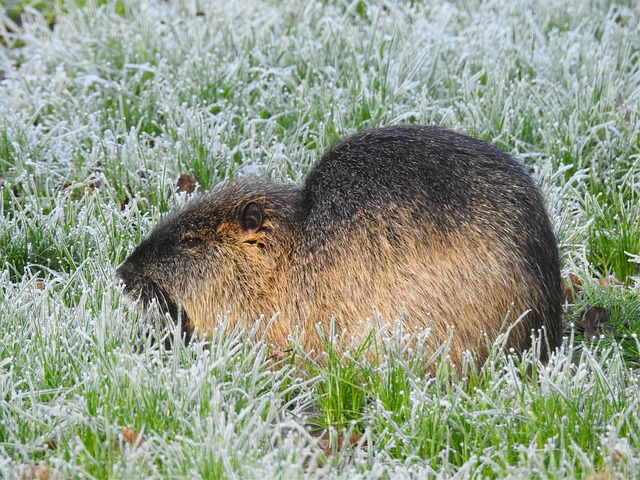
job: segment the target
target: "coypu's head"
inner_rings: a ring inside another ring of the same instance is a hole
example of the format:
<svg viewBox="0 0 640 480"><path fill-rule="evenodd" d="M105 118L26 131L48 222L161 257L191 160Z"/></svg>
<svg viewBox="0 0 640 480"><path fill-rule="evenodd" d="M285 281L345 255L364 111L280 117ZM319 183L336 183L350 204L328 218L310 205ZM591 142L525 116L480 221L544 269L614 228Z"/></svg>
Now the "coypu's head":
<svg viewBox="0 0 640 480"><path fill-rule="evenodd" d="M130 299L139 301L144 309L155 302L162 312L169 313L176 321L180 312L183 328L189 335L194 328L206 330L215 325L217 315L228 313L254 313L252 306L278 288L278 276L284 268L294 242L298 189L255 179L244 179L239 181L223 183L210 192L191 200L182 208L168 215L116 270L116 277L124 284L124 292Z"/></svg>

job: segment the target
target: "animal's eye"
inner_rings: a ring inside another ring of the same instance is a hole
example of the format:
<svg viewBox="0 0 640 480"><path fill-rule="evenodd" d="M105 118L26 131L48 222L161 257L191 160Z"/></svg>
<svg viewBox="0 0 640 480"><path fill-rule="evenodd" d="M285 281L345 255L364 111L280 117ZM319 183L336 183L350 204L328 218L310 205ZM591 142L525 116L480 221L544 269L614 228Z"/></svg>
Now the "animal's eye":
<svg viewBox="0 0 640 480"><path fill-rule="evenodd" d="M189 237L184 239L179 243L182 245L188 248L194 248L202 244L203 240L199 238L195 237Z"/></svg>

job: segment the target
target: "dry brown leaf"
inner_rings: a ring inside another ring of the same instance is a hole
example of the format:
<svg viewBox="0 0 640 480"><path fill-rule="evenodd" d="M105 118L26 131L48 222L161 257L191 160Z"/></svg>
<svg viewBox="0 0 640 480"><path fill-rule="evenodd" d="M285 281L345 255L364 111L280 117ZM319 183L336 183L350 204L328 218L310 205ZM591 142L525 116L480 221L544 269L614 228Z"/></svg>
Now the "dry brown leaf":
<svg viewBox="0 0 640 480"><path fill-rule="evenodd" d="M574 304L576 294L582 290L582 282L577 276L572 273L569 273L568 278L562 280L561 285L561 290L562 304L567 303Z"/></svg>
<svg viewBox="0 0 640 480"><path fill-rule="evenodd" d="M351 435L346 439L346 437L342 437L338 438L338 444L337 446L339 450L342 449L345 440L347 440L348 440L348 445L350 446L354 446L362 437L362 435L354 434L352 435ZM363 444L363 446L367 446L366 440Z"/></svg>
<svg viewBox="0 0 640 480"><path fill-rule="evenodd" d="M574 294L574 293L571 287L564 281L561 284L561 294L562 304L568 303L573 304L575 299Z"/></svg>
<svg viewBox="0 0 640 480"><path fill-rule="evenodd" d="M589 306L583 313L581 319L581 324L584 330L585 336L590 339L595 339L599 337L602 330L603 325L606 324L609 319L609 311L604 307Z"/></svg>
<svg viewBox="0 0 640 480"><path fill-rule="evenodd" d="M623 286L624 284L616 279L616 278L609 276L610 277L606 277L599 280L599 284L602 286Z"/></svg>
<svg viewBox="0 0 640 480"><path fill-rule="evenodd" d="M583 283L582 282L575 274L571 273L570 272L568 276L573 286L575 291L580 291L582 288Z"/></svg>
<svg viewBox="0 0 640 480"><path fill-rule="evenodd" d="M36 466L34 469L35 477L39 480L49 480L53 478L59 477L56 471L48 467L44 466Z"/></svg>
<svg viewBox="0 0 640 480"><path fill-rule="evenodd" d="M100 187L100 179L97 175L91 174L88 179L89 182L86 187L88 191L93 192L96 188Z"/></svg>
<svg viewBox="0 0 640 480"><path fill-rule="evenodd" d="M194 178L189 175L185 173L181 173L177 181L177 192L185 192L189 194L194 193L197 183Z"/></svg>
<svg viewBox="0 0 640 480"><path fill-rule="evenodd" d="M124 428L122 431L123 440L130 445L139 445L145 442L141 435L132 429Z"/></svg>
<svg viewBox="0 0 640 480"><path fill-rule="evenodd" d="M623 457L621 453L617 451L614 451L612 455L612 463L614 467L614 468L618 468Z"/></svg>
<svg viewBox="0 0 640 480"><path fill-rule="evenodd" d="M612 478L611 477L608 473L601 471L600 472L596 472L587 476L584 480L609 480Z"/></svg>
<svg viewBox="0 0 640 480"><path fill-rule="evenodd" d="M62 478L61 473L54 469L46 466L37 466L33 467L26 465L20 465L17 470L18 476L21 480L57 480Z"/></svg>
<svg viewBox="0 0 640 480"><path fill-rule="evenodd" d="M337 441L336 450L332 449L330 443L328 436L318 439L318 445L321 449L325 456L329 456L333 455L336 451L340 451L346 445L352 447L358 443L363 436L358 434L353 434L348 437L338 437ZM364 441L362 446L366 446L368 442Z"/></svg>

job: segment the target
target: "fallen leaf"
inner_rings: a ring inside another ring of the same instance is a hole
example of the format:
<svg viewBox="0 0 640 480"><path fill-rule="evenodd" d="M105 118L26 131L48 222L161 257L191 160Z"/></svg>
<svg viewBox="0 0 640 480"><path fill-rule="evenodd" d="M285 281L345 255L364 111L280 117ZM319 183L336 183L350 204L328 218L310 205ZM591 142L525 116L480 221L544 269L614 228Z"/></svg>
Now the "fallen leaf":
<svg viewBox="0 0 640 480"><path fill-rule="evenodd" d="M16 472L21 480L54 480L61 479L62 477L61 473L54 469L49 467L43 466L38 466L32 467L28 465L22 465L17 468Z"/></svg>
<svg viewBox="0 0 640 480"><path fill-rule="evenodd" d="M39 480L49 480L55 478L59 478L60 476L58 472L51 468L44 466L36 466L34 469L35 477Z"/></svg>
<svg viewBox="0 0 640 480"><path fill-rule="evenodd" d="M596 472L591 474L587 476L585 480L607 480L611 479L611 477L608 473L601 471L600 472Z"/></svg>
<svg viewBox="0 0 640 480"><path fill-rule="evenodd" d="M602 286L621 286L625 285L614 277L610 276L606 277L599 280L599 284Z"/></svg>
<svg viewBox="0 0 640 480"><path fill-rule="evenodd" d="M582 282L575 274L571 273L568 274L569 279L576 290L576 291L580 291L582 287L583 283Z"/></svg>
<svg viewBox="0 0 640 480"><path fill-rule="evenodd" d="M590 339L597 339L600 335L603 326L609 319L609 311L604 307L599 307L591 306L586 309L582 315L581 322L586 337Z"/></svg>
<svg viewBox="0 0 640 480"><path fill-rule="evenodd" d="M570 304L574 303L575 298L574 297L574 293L572 289L564 280L561 284L561 294L562 304L568 303Z"/></svg>
<svg viewBox="0 0 640 480"><path fill-rule="evenodd" d="M338 437L335 451L331 446L328 436L321 438L317 440L318 445L321 449L325 456L329 456L333 455L336 451L340 451L346 445L353 447L362 437L362 435L357 434L353 434L348 437L344 436L342 437ZM364 441L362 446L366 446L368 442Z"/></svg>
<svg viewBox="0 0 640 480"><path fill-rule="evenodd" d="M86 186L87 191L93 192L96 188L100 187L100 178L94 174L92 174L87 178L88 182Z"/></svg>
<svg viewBox="0 0 640 480"><path fill-rule="evenodd" d="M568 278L562 280L561 285L561 296L563 304L567 303L574 304L576 294L582 290L582 282L577 276L572 273L569 273Z"/></svg>
<svg viewBox="0 0 640 480"><path fill-rule="evenodd" d="M361 436L363 435L353 434L349 436L348 440L348 444L349 446L353 446L363 437ZM339 438L338 439L338 450L342 449L346 437L341 437ZM367 446L366 440L363 444L363 446Z"/></svg>
<svg viewBox="0 0 640 480"><path fill-rule="evenodd" d="M124 428L122 431L123 440L130 445L139 445L145 442L144 441L141 435L132 429Z"/></svg>
<svg viewBox="0 0 640 480"><path fill-rule="evenodd" d="M623 457L621 453L617 450L613 452L612 457L612 465L613 463L614 468L618 468Z"/></svg>
<svg viewBox="0 0 640 480"><path fill-rule="evenodd" d="M189 194L194 193L197 183L194 178L189 175L185 173L181 173L177 181L177 192L185 192Z"/></svg>

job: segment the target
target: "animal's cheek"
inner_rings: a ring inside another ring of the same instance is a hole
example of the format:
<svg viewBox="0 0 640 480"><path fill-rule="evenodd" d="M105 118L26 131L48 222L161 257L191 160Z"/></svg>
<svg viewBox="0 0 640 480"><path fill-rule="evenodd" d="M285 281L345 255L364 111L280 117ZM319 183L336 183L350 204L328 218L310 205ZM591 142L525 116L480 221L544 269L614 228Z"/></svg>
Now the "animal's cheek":
<svg viewBox="0 0 640 480"><path fill-rule="evenodd" d="M215 251L208 251L184 256L172 265L174 282L180 285L184 285L186 289L193 289L194 285L202 284L212 277L216 275L216 272L223 268L228 261L228 257L217 250Z"/></svg>
<svg viewBox="0 0 640 480"><path fill-rule="evenodd" d="M182 278L189 276L192 269L190 259L182 255L166 255L156 257L154 261L140 266L139 274L141 278L156 284L163 289L167 291L173 291L176 284L180 282Z"/></svg>

